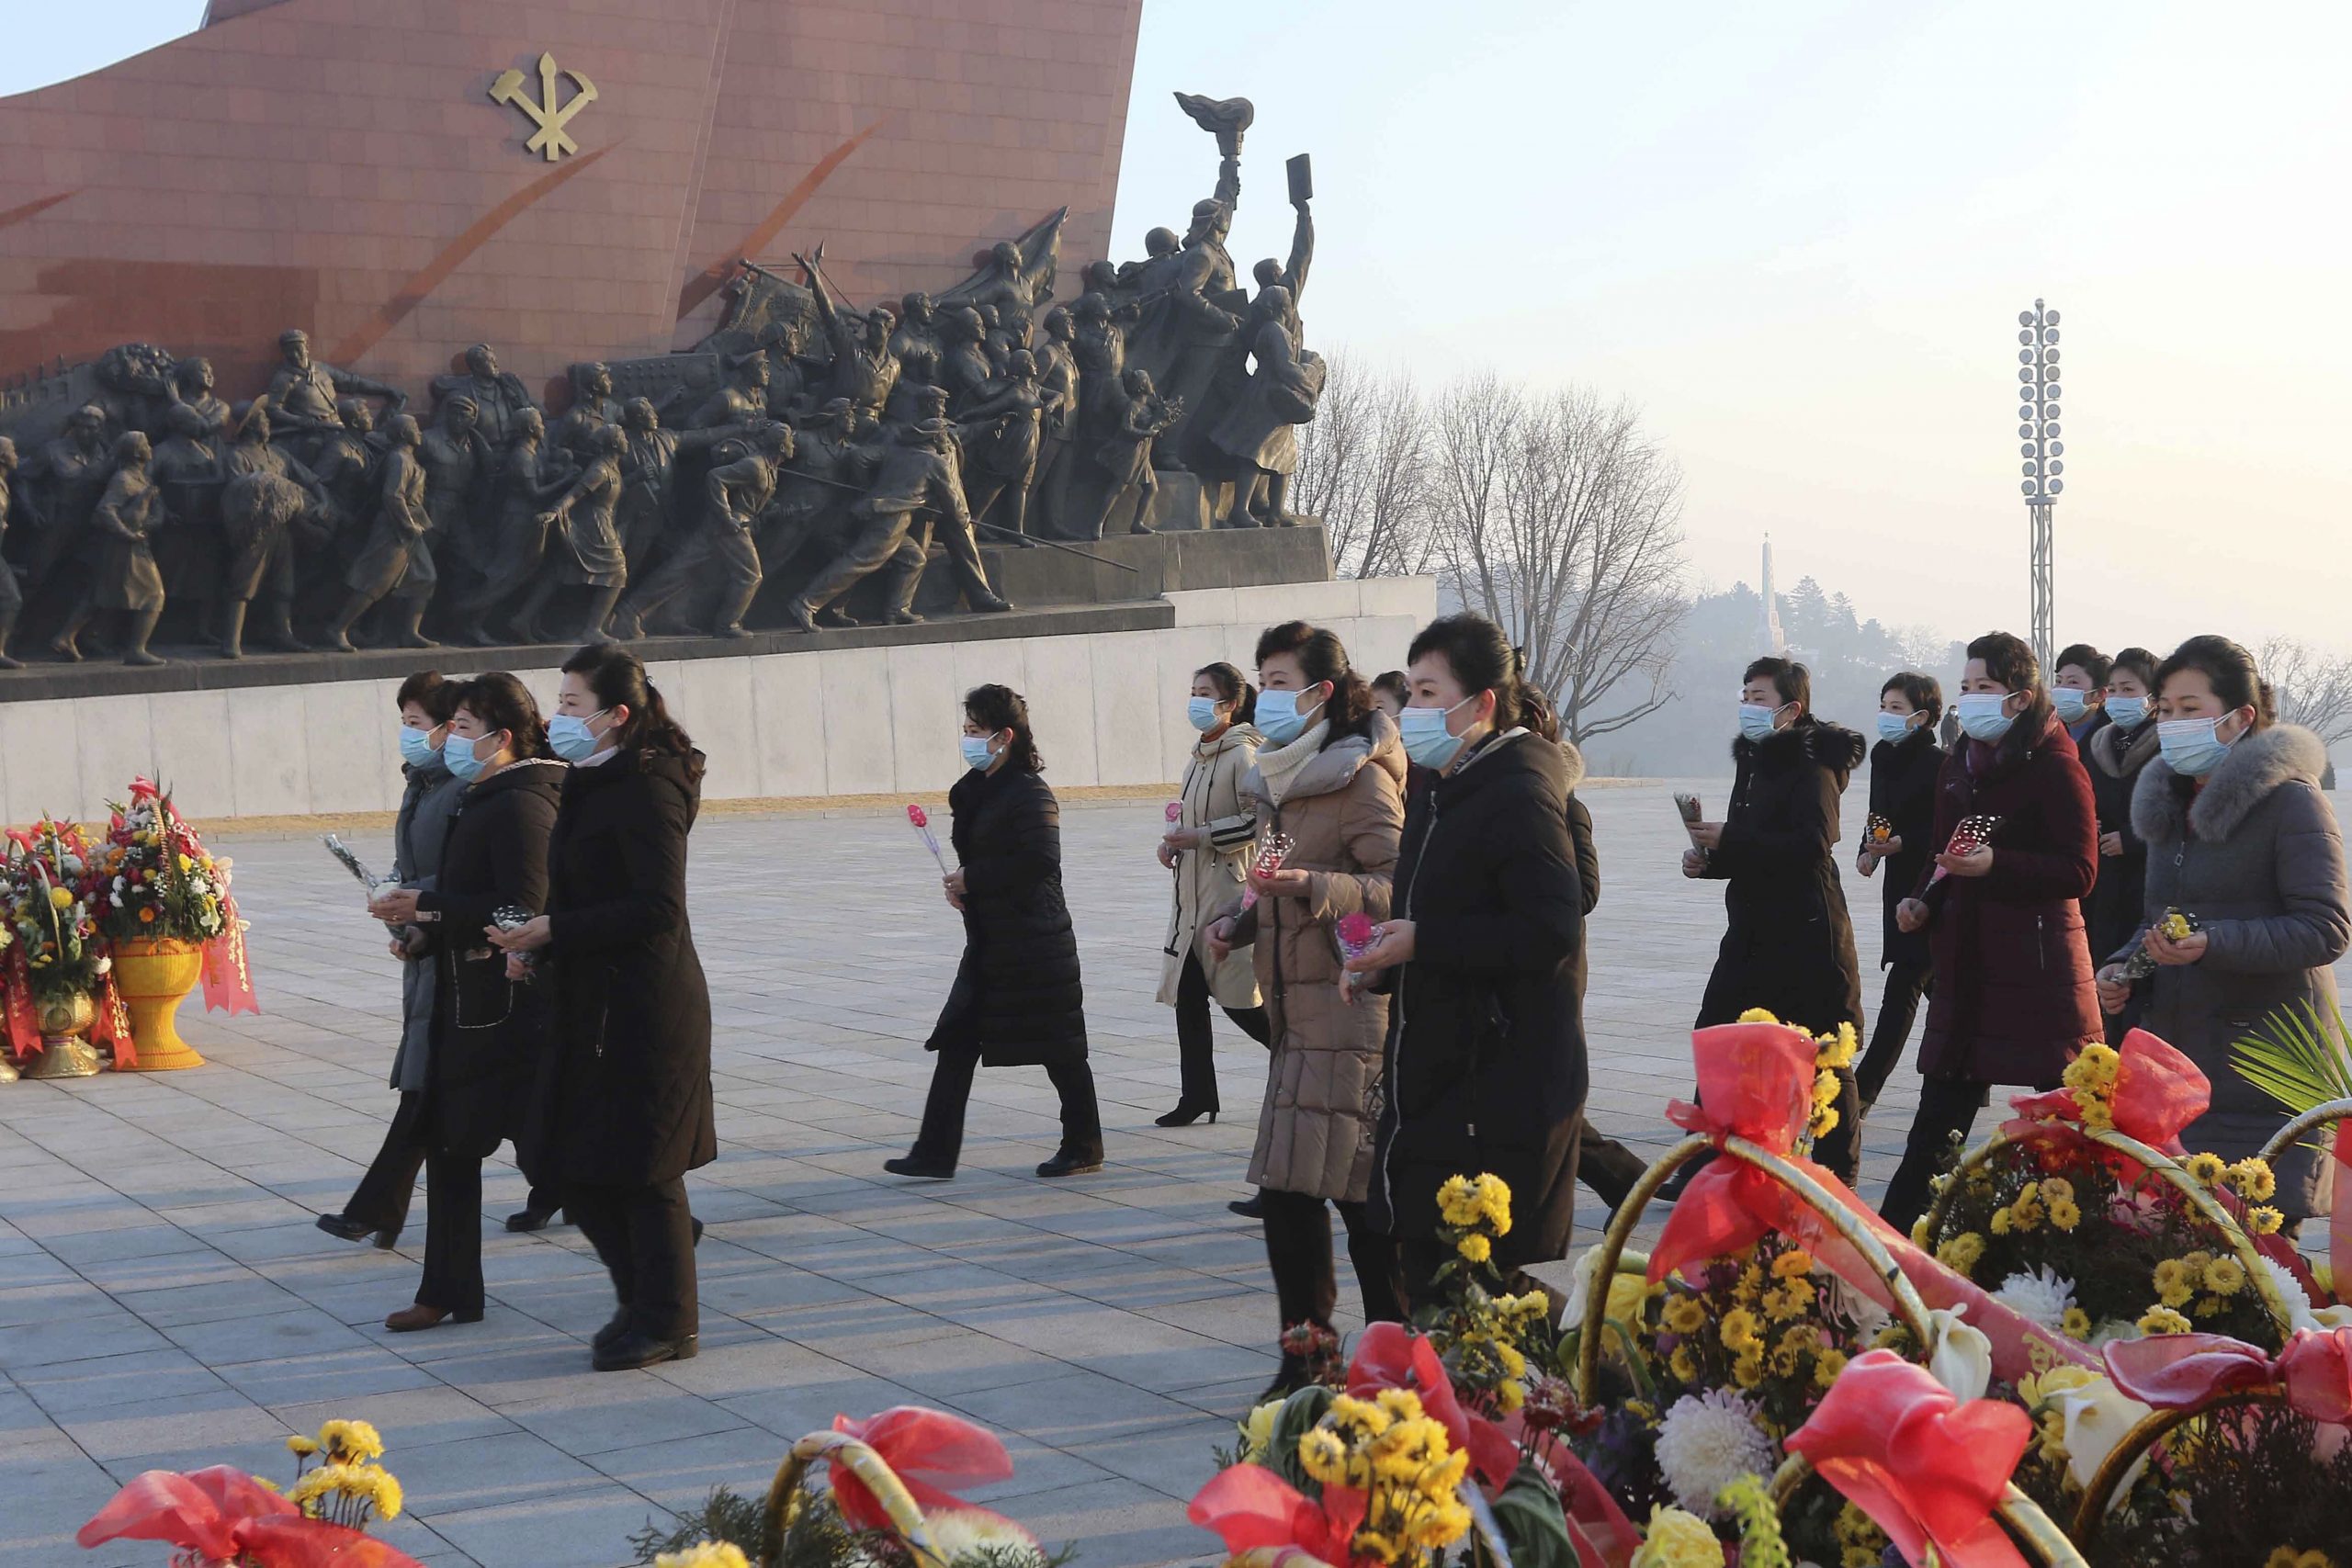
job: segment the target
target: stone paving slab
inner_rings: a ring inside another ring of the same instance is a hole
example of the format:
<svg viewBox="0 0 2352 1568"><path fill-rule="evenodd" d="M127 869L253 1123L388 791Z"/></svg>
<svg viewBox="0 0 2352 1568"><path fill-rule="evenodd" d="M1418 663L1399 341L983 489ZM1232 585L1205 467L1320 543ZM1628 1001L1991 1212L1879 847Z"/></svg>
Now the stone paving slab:
<svg viewBox="0 0 2352 1568"><path fill-rule="evenodd" d="M485 1322L394 1337L380 1319L412 1298L423 1245L423 1203L394 1252L329 1239L310 1220L340 1206L381 1136L397 983L347 877L309 837L227 838L266 1014L183 1014L206 1069L0 1089L0 1559L15 1567L160 1563L152 1545L78 1551L70 1532L139 1469L236 1462L275 1477L291 1470L280 1439L335 1414L375 1421L410 1501L388 1538L430 1564L613 1568L650 1515L696 1503L712 1485L761 1488L792 1438L847 1413L918 1401L966 1413L1005 1436L1016 1475L979 1494L1053 1541L1082 1540L1086 1568L1195 1561L1214 1549L1182 1517L1227 1426L1272 1371L1275 1316L1259 1233L1234 1216L1264 1075L1261 1049L1219 1021L1224 1115L1216 1124L1162 1131L1150 1119L1174 1102L1178 1072L1170 1014L1156 1004L1169 887L1151 858L1156 805L1069 807L1064 840L1111 1164L1102 1174L1048 1186L1030 1174L1057 1141L1054 1099L1041 1071L979 1074L963 1171L952 1183L899 1183L879 1167L911 1141L931 1063L921 1046L951 979L961 935L927 855L896 817L712 817L695 835L690 897L714 1001L720 1160L691 1179L702 1217L702 1355L645 1372L592 1374L584 1341L610 1312L603 1272L575 1229L514 1236L499 1226L526 1186L504 1162L485 1172ZM1605 870L1588 998L1595 1121L1651 1153L1671 1142L1662 1103L1688 1088L1687 1028L1721 929L1720 890L1679 877L1679 828L1661 786L1588 791ZM1866 1137L1868 1195L1890 1174L1915 1100L1909 1073L1898 1073ZM1866 972L1875 975L1877 888L1848 878Z"/></svg>

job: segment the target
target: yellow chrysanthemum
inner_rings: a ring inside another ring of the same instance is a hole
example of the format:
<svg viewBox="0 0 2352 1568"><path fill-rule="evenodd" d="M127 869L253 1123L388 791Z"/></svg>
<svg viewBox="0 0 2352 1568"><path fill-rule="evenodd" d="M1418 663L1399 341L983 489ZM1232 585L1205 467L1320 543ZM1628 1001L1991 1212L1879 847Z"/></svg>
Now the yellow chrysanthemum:
<svg viewBox="0 0 2352 1568"><path fill-rule="evenodd" d="M1995 1236L2006 1236L2011 1234L2014 1228L2014 1218L2009 1208L2004 1207L1995 1211L1989 1219L1988 1227Z"/></svg>
<svg viewBox="0 0 2352 1568"><path fill-rule="evenodd" d="M2211 1152L2201 1151L2191 1155L2182 1164L2185 1170L2206 1187L2212 1187L2221 1180L2227 1168L2226 1163Z"/></svg>
<svg viewBox="0 0 2352 1568"><path fill-rule="evenodd" d="M1326 1418L1331 1424L1357 1427L1364 1436L1377 1436L1388 1428L1393 1419L1391 1413L1377 1403L1340 1393L1333 1399Z"/></svg>
<svg viewBox="0 0 2352 1568"><path fill-rule="evenodd" d="M300 1435L290 1435L285 1440L286 1446L290 1452L298 1456L306 1457L316 1454L319 1450L317 1443L311 1438Z"/></svg>
<svg viewBox="0 0 2352 1568"><path fill-rule="evenodd" d="M1457 1242L1457 1251L1464 1259L1475 1264L1485 1263L1490 1258L1492 1249L1490 1240L1482 1234L1472 1233L1464 1236Z"/></svg>
<svg viewBox="0 0 2352 1568"><path fill-rule="evenodd" d="M2227 1181L2241 1196L2252 1202L2267 1202L2275 1196L2277 1186L2275 1175L2267 1161L2252 1157L2232 1164L2226 1174Z"/></svg>
<svg viewBox="0 0 2352 1568"><path fill-rule="evenodd" d="M2080 1224L2082 1216L2080 1207L2071 1199L2055 1199L2049 1202L2047 1213L2051 1225L2063 1232L2071 1232Z"/></svg>
<svg viewBox="0 0 2352 1568"><path fill-rule="evenodd" d="M1914 1223L1911 1228L1909 1238L1913 1246L1923 1248L1928 1246L1930 1235L1929 1216L1923 1213Z"/></svg>
<svg viewBox="0 0 2352 1568"><path fill-rule="evenodd" d="M2137 1325L2144 1335L2181 1334L2190 1332L2192 1326L2189 1319L2169 1306L2160 1306L2152 1308L2138 1320Z"/></svg>
<svg viewBox="0 0 2352 1568"><path fill-rule="evenodd" d="M2086 1368L2072 1365L2061 1365L2037 1374L2030 1374L2020 1379L2017 1386L2020 1402L2030 1410L2039 1406L2057 1394L2086 1387L2097 1381L2097 1375Z"/></svg>
<svg viewBox="0 0 2352 1568"><path fill-rule="evenodd" d="M2046 1203L2061 1201L2074 1200L2076 1196L2075 1189L2071 1181L2062 1177L2052 1176L2043 1178L2039 1181L2039 1195Z"/></svg>
<svg viewBox="0 0 2352 1568"><path fill-rule="evenodd" d="M2078 1341L2086 1341L2092 1333L2093 1325L2086 1312L2079 1306L2069 1306L2064 1312L2061 1324L2062 1331L2069 1337Z"/></svg>
<svg viewBox="0 0 2352 1568"><path fill-rule="evenodd" d="M1794 1280L1767 1292L1763 1298L1763 1304L1767 1317L1775 1323L1785 1322L1802 1315L1813 1303L1814 1289L1807 1280Z"/></svg>
<svg viewBox="0 0 2352 1568"><path fill-rule="evenodd" d="M1763 1381L1764 1364L1761 1353L1751 1352L1742 1354L1736 1358L1733 1366L1734 1380L1742 1390L1753 1390Z"/></svg>
<svg viewBox="0 0 2352 1568"><path fill-rule="evenodd" d="M1326 1485L1344 1484L1347 1472L1348 1448L1336 1433L1319 1426L1302 1435L1298 1447L1300 1467L1313 1479Z"/></svg>
<svg viewBox="0 0 2352 1568"><path fill-rule="evenodd" d="M71 890L62 886L52 886L50 890L49 897L51 904L57 909L62 910L71 907L74 900Z"/></svg>
<svg viewBox="0 0 2352 1568"><path fill-rule="evenodd" d="M2220 1296L2233 1296L2245 1285L2246 1276L2244 1267L2233 1258L2217 1258L2206 1267L2203 1276L2204 1288Z"/></svg>
<svg viewBox="0 0 2352 1568"><path fill-rule="evenodd" d="M1378 1391L1374 1399L1379 1407L1398 1422L1420 1421L1424 1416L1425 1409L1416 1391L1400 1388L1388 1388Z"/></svg>
<svg viewBox="0 0 2352 1568"><path fill-rule="evenodd" d="M1655 1506L1645 1538L1632 1558L1633 1568L1721 1568L1724 1552L1712 1528L1696 1515L1676 1508Z"/></svg>
<svg viewBox="0 0 2352 1568"><path fill-rule="evenodd" d="M1522 1407L1526 1395L1525 1386L1523 1382L1514 1380L1499 1383L1495 1392L1506 1414L1516 1412Z"/></svg>
<svg viewBox="0 0 2352 1568"><path fill-rule="evenodd" d="M1777 1256L1772 1262L1770 1271L1775 1277L1784 1280L1801 1279L1808 1276L1814 1267L1814 1259L1808 1252L1802 1248L1793 1248Z"/></svg>
<svg viewBox="0 0 2352 1568"><path fill-rule="evenodd" d="M1819 1037L1823 1045L1816 1055L1819 1066L1838 1069L1851 1066L1858 1055L1860 1044L1858 1033L1850 1021L1840 1022L1833 1033Z"/></svg>
<svg viewBox="0 0 2352 1568"><path fill-rule="evenodd" d="M378 1430L369 1423L360 1420L335 1419L325 1422L321 1427L318 1439L321 1447L334 1454L368 1460L380 1458L385 1450Z"/></svg>
<svg viewBox="0 0 2352 1568"><path fill-rule="evenodd" d="M1947 1240L1937 1248L1937 1259L1962 1275L1970 1274L1983 1255L1985 1245L1983 1235L1972 1231L1962 1233Z"/></svg>
<svg viewBox="0 0 2352 1568"><path fill-rule="evenodd" d="M1719 1337L1722 1344L1736 1354L1761 1348L1760 1326L1755 1314L1747 1308L1732 1308L1724 1314L1719 1325Z"/></svg>
<svg viewBox="0 0 2352 1568"><path fill-rule="evenodd" d="M2271 1235L2278 1233L2283 1228L2284 1217L2282 1212L2271 1206L2256 1206L2247 1211L2245 1217L2248 1229L2256 1235Z"/></svg>
<svg viewBox="0 0 2352 1568"><path fill-rule="evenodd" d="M1736 1021L1744 1024L1778 1024L1781 1021L1768 1010L1760 1008L1751 1008L1742 1012Z"/></svg>
<svg viewBox="0 0 2352 1568"><path fill-rule="evenodd" d="M1669 1373L1678 1381L1685 1384L1696 1383L1701 1373L1695 1359L1687 1347L1679 1345L1668 1357L1668 1367Z"/></svg>
<svg viewBox="0 0 2352 1568"><path fill-rule="evenodd" d="M1511 1221L1511 1194L1508 1184L1500 1178L1491 1173L1481 1173L1475 1184L1476 1201L1481 1213L1498 1235L1510 1234Z"/></svg>
<svg viewBox="0 0 2352 1568"><path fill-rule="evenodd" d="M1813 1374L1815 1384L1826 1391L1845 1369L1849 1358L1844 1351L1831 1348L1823 1349L1817 1353Z"/></svg>
<svg viewBox="0 0 2352 1568"><path fill-rule="evenodd" d="M748 1561L742 1551L733 1543L704 1540L680 1551L659 1554L655 1560L655 1568L749 1568Z"/></svg>
<svg viewBox="0 0 2352 1568"><path fill-rule="evenodd" d="M2154 1269L2153 1282L2160 1302L2166 1307L2178 1307L2188 1302L2194 1293L2197 1279L2184 1259L2170 1258L2160 1260Z"/></svg>
<svg viewBox="0 0 2352 1568"><path fill-rule="evenodd" d="M1707 1316L1704 1305L1696 1295L1677 1293L1670 1296L1661 1313L1661 1324L1668 1331L1679 1335L1696 1334L1704 1327Z"/></svg>

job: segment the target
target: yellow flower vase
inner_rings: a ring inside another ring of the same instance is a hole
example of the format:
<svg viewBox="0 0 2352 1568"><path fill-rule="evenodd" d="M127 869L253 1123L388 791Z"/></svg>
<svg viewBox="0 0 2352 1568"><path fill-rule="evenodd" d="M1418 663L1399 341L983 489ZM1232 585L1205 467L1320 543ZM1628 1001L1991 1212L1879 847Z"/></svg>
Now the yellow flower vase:
<svg viewBox="0 0 2352 1568"><path fill-rule="evenodd" d="M176 1010L200 979L203 957L199 945L181 941L132 939L118 942L113 949L115 983L129 1012L137 1055L135 1070L159 1072L203 1066L203 1058L178 1035L175 1026Z"/></svg>

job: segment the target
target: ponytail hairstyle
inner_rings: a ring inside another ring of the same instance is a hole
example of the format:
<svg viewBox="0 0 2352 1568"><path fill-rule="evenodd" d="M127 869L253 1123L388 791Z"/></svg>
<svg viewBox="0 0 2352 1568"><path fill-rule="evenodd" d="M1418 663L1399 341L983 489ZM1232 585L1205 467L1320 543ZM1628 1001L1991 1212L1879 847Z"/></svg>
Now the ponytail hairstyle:
<svg viewBox="0 0 2352 1568"><path fill-rule="evenodd" d="M1559 719L1547 694L1532 685L1522 685L1520 694L1520 725L1545 740L1558 744L1562 739Z"/></svg>
<svg viewBox="0 0 2352 1568"><path fill-rule="evenodd" d="M1434 652L1443 659L1456 683L1469 695L1491 690L1497 697L1493 723L1498 733L1522 725L1521 659L1499 626L1483 616L1466 612L1434 619L1415 637L1408 651L1408 664Z"/></svg>
<svg viewBox="0 0 2352 1568"><path fill-rule="evenodd" d="M1322 720L1329 725L1323 749L1345 738L1369 735L1374 709L1369 684L1351 669L1344 645L1334 632L1300 620L1270 626L1258 639L1253 659L1261 667L1270 657L1287 654L1296 658L1308 685L1329 682L1333 693L1323 708Z"/></svg>
<svg viewBox="0 0 2352 1568"><path fill-rule="evenodd" d="M1029 710L1023 697L1006 685L992 683L978 686L966 693L964 703L967 717L990 734L1008 730L1012 738L1006 751L1005 768L1032 773L1042 772L1046 764L1034 739Z"/></svg>
<svg viewBox="0 0 2352 1568"><path fill-rule="evenodd" d="M561 672L582 676L601 709L627 706L630 716L619 728L619 749L671 756L685 760L690 775L699 777L701 771L689 736L670 716L659 689L648 680L641 660L617 644L587 644L563 662Z"/></svg>
<svg viewBox="0 0 2352 1568"><path fill-rule="evenodd" d="M1216 690L1219 701L1233 704L1230 722L1236 725L1250 724L1254 719L1256 691L1239 670L1229 662L1219 661L1200 668L1193 672L1195 679L1206 678Z"/></svg>
<svg viewBox="0 0 2352 1568"><path fill-rule="evenodd" d="M459 708L470 713L492 732L503 731L510 735L510 748L516 760L551 757L544 722L530 691L512 673L501 671L482 673L458 686L449 698L449 713L453 716Z"/></svg>
<svg viewBox="0 0 2352 1568"><path fill-rule="evenodd" d="M2255 716L2248 734L2266 729L2277 722L2275 694L2269 683L2261 679L2254 656L2240 644L2217 634L2194 637L2181 644L2159 667L2154 690L2160 694L2163 686L2175 673L2192 670L2205 674L2216 696L2231 708L2251 707Z"/></svg>

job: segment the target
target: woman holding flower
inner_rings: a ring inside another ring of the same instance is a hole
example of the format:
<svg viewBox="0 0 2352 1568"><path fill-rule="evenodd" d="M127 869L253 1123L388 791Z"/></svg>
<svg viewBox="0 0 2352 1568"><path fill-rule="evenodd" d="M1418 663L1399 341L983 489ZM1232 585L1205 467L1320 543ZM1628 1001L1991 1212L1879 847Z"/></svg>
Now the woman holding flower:
<svg viewBox="0 0 2352 1568"><path fill-rule="evenodd" d="M2339 828L2318 783L2326 750L2311 731L2277 722L2272 694L2246 649L2225 638L2204 635L2183 643L2157 671L2160 755L2141 773L2132 801L2132 829L2146 847L2145 927L2109 955L2098 977L2100 1003L2111 1013L2127 1007L2135 990L2120 965L2144 943L2158 968L2136 987L2146 1001L2145 1027L2195 1061L2212 1085L2211 1109L2181 1135L2187 1146L2233 1161L2251 1156L2287 1121L2287 1111L2246 1080L2231 1059L2233 1043L2270 1025L2328 1017L2336 991L2332 966L2352 945L2352 919ZM2330 1163L2301 1145L2282 1153L2276 1164L2276 1206L2290 1223L2327 1209ZM2193 918L2195 929L2176 939L2160 927L2173 909Z"/></svg>

